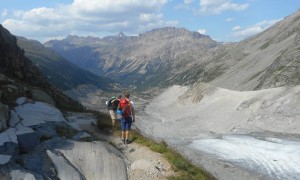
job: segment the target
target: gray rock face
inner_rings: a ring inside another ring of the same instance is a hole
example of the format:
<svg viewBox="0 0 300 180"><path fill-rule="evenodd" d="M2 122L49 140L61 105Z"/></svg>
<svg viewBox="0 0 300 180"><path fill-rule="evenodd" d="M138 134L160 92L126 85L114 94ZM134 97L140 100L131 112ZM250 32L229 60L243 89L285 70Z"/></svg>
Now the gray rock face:
<svg viewBox="0 0 300 180"><path fill-rule="evenodd" d="M80 139L87 137L94 139L88 134L80 130L80 125L95 121L90 114L79 114L71 115L66 121L59 110L52 106L43 102L26 102L26 98L22 97L17 100L18 107L11 111L13 123L9 123L10 128L0 133L0 177L3 179L9 179L8 177L15 179L23 179L38 180L51 179L55 180L80 179L86 180L109 179L127 179L127 170L123 155L111 145L107 143L99 141L87 142L81 142ZM77 141L67 138L73 138L78 131ZM77 120L80 121L76 127Z"/></svg>
<svg viewBox="0 0 300 180"><path fill-rule="evenodd" d="M99 179L100 177L104 179L113 179L120 180L127 179L126 167L122 157L121 153L112 149L109 144L102 142L97 141L92 143L86 142L77 142L73 141L75 142L70 142L69 146L65 146L55 149L58 153L54 153L48 150L47 153L50 157L55 165L58 172L58 177L61 179L72 179L71 177L78 179ZM73 148L68 148L70 146Z"/></svg>
<svg viewBox="0 0 300 180"><path fill-rule="evenodd" d="M26 154L32 152L35 147L41 143L39 137L38 139L38 135L35 133L25 133L27 134L18 135L17 138L19 148L19 152L22 154Z"/></svg>
<svg viewBox="0 0 300 180"><path fill-rule="evenodd" d="M0 131L3 131L7 129L8 125L9 111L8 106L7 106L0 102Z"/></svg>
<svg viewBox="0 0 300 180"><path fill-rule="evenodd" d="M11 179L14 180L36 180L35 176L29 172L24 171L20 170L12 170L11 173Z"/></svg>

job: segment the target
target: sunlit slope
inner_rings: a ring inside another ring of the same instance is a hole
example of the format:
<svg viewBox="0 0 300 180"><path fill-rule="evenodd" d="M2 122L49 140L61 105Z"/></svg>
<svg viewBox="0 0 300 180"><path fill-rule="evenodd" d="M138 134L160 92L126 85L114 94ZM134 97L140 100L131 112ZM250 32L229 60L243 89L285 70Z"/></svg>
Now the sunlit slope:
<svg viewBox="0 0 300 180"><path fill-rule="evenodd" d="M146 108L146 112L153 120L149 121L146 117L141 122L140 128L144 129L148 133L154 134L158 137L169 138L190 138L199 137L216 134L239 133L259 132L268 131L284 133L292 133L299 134L300 130L300 86L289 88L277 88L255 91L244 91L240 92L216 87L206 84L201 83L192 87L174 86L168 89L154 99L150 103Z"/></svg>

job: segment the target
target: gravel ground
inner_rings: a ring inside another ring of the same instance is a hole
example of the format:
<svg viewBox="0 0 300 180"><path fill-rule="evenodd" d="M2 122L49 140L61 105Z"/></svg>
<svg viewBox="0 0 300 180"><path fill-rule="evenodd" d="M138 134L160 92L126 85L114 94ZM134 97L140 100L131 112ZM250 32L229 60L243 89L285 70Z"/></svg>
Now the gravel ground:
<svg viewBox="0 0 300 180"><path fill-rule="evenodd" d="M101 133L97 127L93 126L87 126L81 128L84 129L94 136L100 139L108 142L112 142L124 155L127 166L128 180L154 180L152 179L162 180L167 179L168 175L169 176L175 175L175 172L171 169L171 165L168 162L162 155L162 154L151 151L148 147L132 142L130 144L124 145L121 141L120 137L112 134L105 134Z"/></svg>

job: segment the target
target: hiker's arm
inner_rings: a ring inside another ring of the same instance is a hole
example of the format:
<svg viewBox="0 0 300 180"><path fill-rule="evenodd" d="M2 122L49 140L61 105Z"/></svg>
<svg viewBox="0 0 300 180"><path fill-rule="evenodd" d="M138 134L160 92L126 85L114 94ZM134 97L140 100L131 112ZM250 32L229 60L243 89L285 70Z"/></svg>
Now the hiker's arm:
<svg viewBox="0 0 300 180"><path fill-rule="evenodd" d="M135 113L134 108L135 107L131 106L132 115L133 119L133 123L135 120Z"/></svg>

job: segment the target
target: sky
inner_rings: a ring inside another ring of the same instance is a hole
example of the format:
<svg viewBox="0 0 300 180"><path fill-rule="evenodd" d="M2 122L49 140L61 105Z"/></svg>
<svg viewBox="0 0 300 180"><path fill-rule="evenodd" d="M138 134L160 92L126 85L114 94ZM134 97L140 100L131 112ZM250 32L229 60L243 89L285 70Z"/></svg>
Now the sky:
<svg viewBox="0 0 300 180"><path fill-rule="evenodd" d="M221 42L237 42L255 34L259 33L286 17L294 13L300 9L300 0L0 0L0 23L14 35L21 36L43 42L54 39L62 39L69 35L104 37L118 34L120 31L127 35L137 35L156 28L167 27L176 27L185 28L191 31L196 31L202 34L208 35L214 40Z"/></svg>

